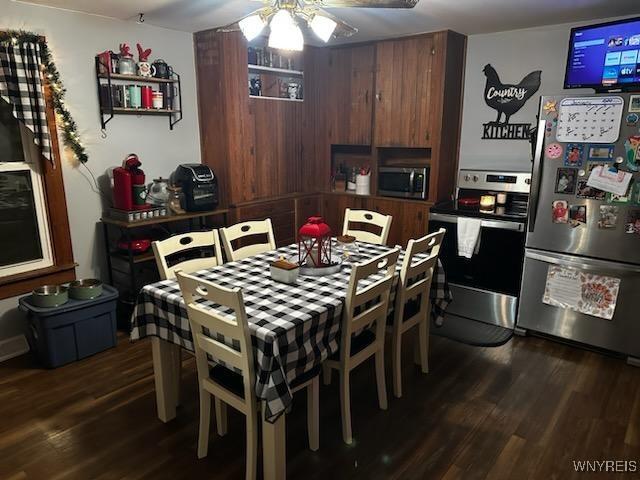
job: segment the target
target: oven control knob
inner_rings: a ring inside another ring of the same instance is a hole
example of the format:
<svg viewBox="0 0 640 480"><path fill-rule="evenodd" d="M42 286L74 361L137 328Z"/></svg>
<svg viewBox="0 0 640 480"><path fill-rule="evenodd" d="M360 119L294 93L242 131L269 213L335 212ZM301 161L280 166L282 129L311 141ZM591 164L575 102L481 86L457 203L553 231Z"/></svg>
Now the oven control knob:
<svg viewBox="0 0 640 480"><path fill-rule="evenodd" d="M473 175L472 180L474 181L472 182L477 182L479 179L478 175Z"/></svg>
<svg viewBox="0 0 640 480"><path fill-rule="evenodd" d="M468 182L471 180L471 176L470 174L466 174L464 177L464 179L467 183Z"/></svg>
<svg viewBox="0 0 640 480"><path fill-rule="evenodd" d="M529 185L531 184L531 180L530 178L526 178L525 180L525 184Z"/></svg>

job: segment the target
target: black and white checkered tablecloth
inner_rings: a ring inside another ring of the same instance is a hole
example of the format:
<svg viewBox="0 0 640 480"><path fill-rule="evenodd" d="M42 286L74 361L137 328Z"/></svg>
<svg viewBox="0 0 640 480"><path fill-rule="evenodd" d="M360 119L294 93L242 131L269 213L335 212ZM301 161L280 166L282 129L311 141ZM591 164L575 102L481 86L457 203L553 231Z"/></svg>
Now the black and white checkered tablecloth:
<svg viewBox="0 0 640 480"><path fill-rule="evenodd" d="M333 275L320 277L300 276L296 285L281 284L270 279L269 263L283 256L287 258L297 255L297 244L269 252L195 273L195 275L229 288L238 287L242 289L256 357L257 396L266 401L268 420L274 420L291 405L292 397L290 385L295 378L319 365L338 349L340 319L351 270L351 262L345 262L339 272ZM176 280L165 280L143 287L138 296L132 317L131 341L153 335L193 351L192 337L185 306ZM431 292L434 320L440 321L452 297L439 261L434 276ZM392 249L391 247L359 243L359 253L350 260L360 262ZM398 273L402 263L404 251L398 261ZM226 313L222 307L210 304L214 308ZM392 299L396 296L393 288Z"/></svg>

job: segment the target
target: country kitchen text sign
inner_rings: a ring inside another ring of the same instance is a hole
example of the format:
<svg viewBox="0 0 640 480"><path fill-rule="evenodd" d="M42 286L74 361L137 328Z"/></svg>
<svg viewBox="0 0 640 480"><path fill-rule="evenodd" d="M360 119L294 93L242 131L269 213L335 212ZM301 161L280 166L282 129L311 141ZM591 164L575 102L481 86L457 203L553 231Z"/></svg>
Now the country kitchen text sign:
<svg viewBox="0 0 640 480"><path fill-rule="evenodd" d="M531 123L509 123L511 116L518 112L537 91L541 83L541 71L534 71L524 77L519 84L503 84L493 66L488 64L482 69L486 77L486 82L484 92L484 99L487 105L497 111L497 117L495 121L483 124L483 132L482 139L517 140L529 140L531 133Z"/></svg>

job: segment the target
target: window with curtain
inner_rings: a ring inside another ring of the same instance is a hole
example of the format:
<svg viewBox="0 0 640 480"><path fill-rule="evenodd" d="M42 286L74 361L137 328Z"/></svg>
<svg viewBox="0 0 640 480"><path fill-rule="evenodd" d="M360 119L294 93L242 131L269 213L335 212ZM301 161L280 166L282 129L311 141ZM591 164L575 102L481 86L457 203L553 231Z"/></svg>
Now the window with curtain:
<svg viewBox="0 0 640 480"><path fill-rule="evenodd" d="M43 268L53 265L53 258L46 204L39 158L40 152L30 136L31 132L19 123L12 114L10 104L0 99L0 232L0 278Z"/></svg>

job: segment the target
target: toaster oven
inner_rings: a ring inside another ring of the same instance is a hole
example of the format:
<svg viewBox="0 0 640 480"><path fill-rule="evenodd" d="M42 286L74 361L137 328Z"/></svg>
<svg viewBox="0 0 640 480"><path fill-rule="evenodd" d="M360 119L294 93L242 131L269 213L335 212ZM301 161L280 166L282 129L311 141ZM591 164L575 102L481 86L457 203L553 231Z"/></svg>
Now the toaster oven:
<svg viewBox="0 0 640 480"><path fill-rule="evenodd" d="M428 189L429 167L380 167L378 177L378 193L383 196L398 197L418 199L426 199L428 196Z"/></svg>

